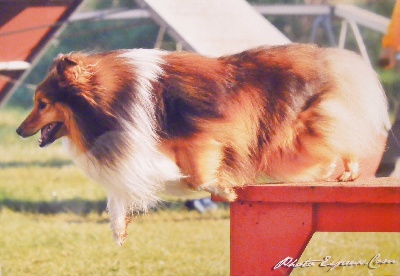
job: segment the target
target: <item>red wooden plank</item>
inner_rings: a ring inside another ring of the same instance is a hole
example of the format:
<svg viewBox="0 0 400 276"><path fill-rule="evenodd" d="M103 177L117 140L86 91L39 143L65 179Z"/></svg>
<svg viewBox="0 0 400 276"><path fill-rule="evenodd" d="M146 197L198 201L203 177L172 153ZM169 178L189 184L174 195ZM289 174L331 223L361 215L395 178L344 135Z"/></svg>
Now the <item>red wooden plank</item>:
<svg viewBox="0 0 400 276"><path fill-rule="evenodd" d="M312 235L312 204L298 203L263 203L259 202L249 203L236 202L231 204L231 275L285 275L289 273L290 269L284 268L277 270L273 270L273 267L281 260L289 256L297 255L300 256L305 247Z"/></svg>
<svg viewBox="0 0 400 276"><path fill-rule="evenodd" d="M259 201L262 202L305 202L346 203L400 203L400 180L393 178L377 178L375 179L361 180L359 181L342 183L336 182L297 183L295 184L270 184L250 186L236 189L238 196L238 201L253 202Z"/></svg>
<svg viewBox="0 0 400 276"><path fill-rule="evenodd" d="M26 61L30 63L34 63L34 59L53 35L61 26L62 21L67 19L70 15L80 4L82 0L66 1L57 0L53 1L38 0L34 1L2 1L0 11L0 61ZM5 76L0 79L0 102L8 98L8 94L13 86L13 80L17 80L23 75L23 71L10 71L3 72Z"/></svg>
<svg viewBox="0 0 400 276"><path fill-rule="evenodd" d="M315 222L315 231L330 232L400 232L400 204L320 204L316 206L314 214Z"/></svg>
<svg viewBox="0 0 400 276"><path fill-rule="evenodd" d="M0 54L0 59L3 61L26 60L32 50L49 31L54 26L52 26L63 14L67 8L66 6L54 6L48 7L28 7L1 27L0 46L1 51Z"/></svg>
<svg viewBox="0 0 400 276"><path fill-rule="evenodd" d="M282 184L251 186L237 189L238 201L231 204L231 275L287 275L291 272L289 268L272 269L278 262L290 256L298 259L314 232L318 231L339 232L400 232L400 185L398 179L390 178L364 180L351 183L314 183Z"/></svg>

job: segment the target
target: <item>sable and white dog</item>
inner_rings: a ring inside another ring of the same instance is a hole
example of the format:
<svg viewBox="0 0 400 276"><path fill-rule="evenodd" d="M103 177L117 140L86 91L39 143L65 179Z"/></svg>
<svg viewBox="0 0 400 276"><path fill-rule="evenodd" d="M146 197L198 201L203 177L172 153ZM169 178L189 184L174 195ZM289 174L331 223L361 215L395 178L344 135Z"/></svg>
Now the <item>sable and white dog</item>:
<svg viewBox="0 0 400 276"><path fill-rule="evenodd" d="M231 201L237 198L233 187L253 183L257 175L262 173L281 181L314 181L331 179L336 165L343 161L344 169L337 181L352 181L362 173L359 163L360 159L377 150L377 140L384 134L389 123L386 98L376 74L358 55L343 50L319 48L311 45L293 44L273 47L262 47L219 58L209 58L194 53L153 50L122 50L95 54L73 53L56 57L48 75L36 90L33 110L17 130L18 134L24 137L30 136L41 130L39 145L43 147L62 137L76 164L91 177L102 184L107 191L111 226L116 242L121 245L126 236L127 216L138 210L146 210L157 202L159 191L175 192L187 189L205 190Z"/></svg>

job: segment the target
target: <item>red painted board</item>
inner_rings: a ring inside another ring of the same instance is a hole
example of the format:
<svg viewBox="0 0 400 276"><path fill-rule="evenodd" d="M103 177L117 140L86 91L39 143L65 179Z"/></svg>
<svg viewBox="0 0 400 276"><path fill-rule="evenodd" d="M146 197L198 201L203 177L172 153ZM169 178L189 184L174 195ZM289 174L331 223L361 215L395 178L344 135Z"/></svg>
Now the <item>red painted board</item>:
<svg viewBox="0 0 400 276"><path fill-rule="evenodd" d="M289 273L290 269L285 269L273 270L272 268L281 260L288 256L296 255L300 256L305 247L312 235L312 204L298 203L293 204L287 203L275 203L267 204L258 202L248 203L237 202L231 204L231 275L247 275L251 276L260 275L284 275Z"/></svg>
<svg viewBox="0 0 400 276"><path fill-rule="evenodd" d="M42 7L29 7L25 9L1 27L0 32L0 60L5 61L26 60L32 50L50 30L57 21L63 14L67 8L66 6L51 6L49 7L46 6Z"/></svg>
<svg viewBox="0 0 400 276"><path fill-rule="evenodd" d="M317 183L281 184L250 186L237 189L238 201L231 204L231 275L286 275L290 274L290 269L273 270L272 268L281 260L289 256L299 258L314 231L341 232L400 232L400 184L397 178L381 178L348 183L321 182Z"/></svg>
<svg viewBox="0 0 400 276"><path fill-rule="evenodd" d="M366 179L353 182L324 182L285 184L270 184L250 186L235 189L238 195L238 201L253 202L308 202L317 203L317 202L332 203L400 203L400 180L395 178L376 178L372 179Z"/></svg>
<svg viewBox="0 0 400 276"><path fill-rule="evenodd" d="M321 204L316 206L314 213L316 231L331 232L400 232L400 204L362 204Z"/></svg>

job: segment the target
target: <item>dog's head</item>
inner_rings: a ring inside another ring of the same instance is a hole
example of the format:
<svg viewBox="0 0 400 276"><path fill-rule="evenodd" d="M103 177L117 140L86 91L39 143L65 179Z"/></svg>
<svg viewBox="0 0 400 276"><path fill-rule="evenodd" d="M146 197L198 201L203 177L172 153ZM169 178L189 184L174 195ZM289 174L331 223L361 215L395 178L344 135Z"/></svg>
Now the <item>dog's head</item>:
<svg viewBox="0 0 400 276"><path fill-rule="evenodd" d="M80 56L68 55L59 55L54 61L46 78L38 86L34 95L34 105L32 111L17 129L17 133L23 137L29 137L41 130L41 136L38 141L40 148L50 144L61 137L70 135L73 122L71 119L72 111L68 103L69 100L78 94L82 87L87 82L90 77L90 72L83 71Z"/></svg>

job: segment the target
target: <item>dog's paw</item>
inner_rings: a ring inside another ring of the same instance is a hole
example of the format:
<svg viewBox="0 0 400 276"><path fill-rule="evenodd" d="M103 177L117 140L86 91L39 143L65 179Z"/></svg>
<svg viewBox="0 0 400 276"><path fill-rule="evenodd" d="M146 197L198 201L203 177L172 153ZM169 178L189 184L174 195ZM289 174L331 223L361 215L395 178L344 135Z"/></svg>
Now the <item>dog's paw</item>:
<svg viewBox="0 0 400 276"><path fill-rule="evenodd" d="M233 188L231 187L226 187L218 185L218 181L216 180L212 180L199 186L198 189L201 190L209 192L214 195L217 196L226 201L231 202L235 201L237 199L237 195Z"/></svg>
<svg viewBox="0 0 400 276"><path fill-rule="evenodd" d="M132 218L130 215L126 215L125 219L125 223L123 227L118 227L115 225L111 225L114 240L117 245L120 246L123 244L126 239L128 235L127 229L130 222L131 222Z"/></svg>
<svg viewBox="0 0 400 276"><path fill-rule="evenodd" d="M126 229L120 229L116 230L113 230L113 236L115 243L119 246L121 246L124 242L126 239L128 234L127 233L125 230Z"/></svg>
<svg viewBox="0 0 400 276"><path fill-rule="evenodd" d="M231 187L211 186L207 185L209 186L202 186L201 189L207 191L216 196L217 196L226 201L231 202L235 201L237 199L237 195L235 191Z"/></svg>
<svg viewBox="0 0 400 276"><path fill-rule="evenodd" d="M353 181L359 177L361 173L360 172L360 167L359 162L353 160L349 158L343 160L345 170L336 180L340 182L346 182Z"/></svg>
<svg viewBox="0 0 400 276"><path fill-rule="evenodd" d="M112 231L113 236L115 243L119 246L121 246L124 242L125 241L128 234L127 235L126 227L124 223L117 223L112 221L110 227Z"/></svg>
<svg viewBox="0 0 400 276"><path fill-rule="evenodd" d="M348 171L346 171L342 173L336 180L340 182L348 182L353 181L358 178L360 174L359 173L355 173Z"/></svg>
<svg viewBox="0 0 400 276"><path fill-rule="evenodd" d="M235 191L231 188L227 187L220 187L217 191L217 195L222 198L229 202L232 202L236 200L237 199L237 195Z"/></svg>

